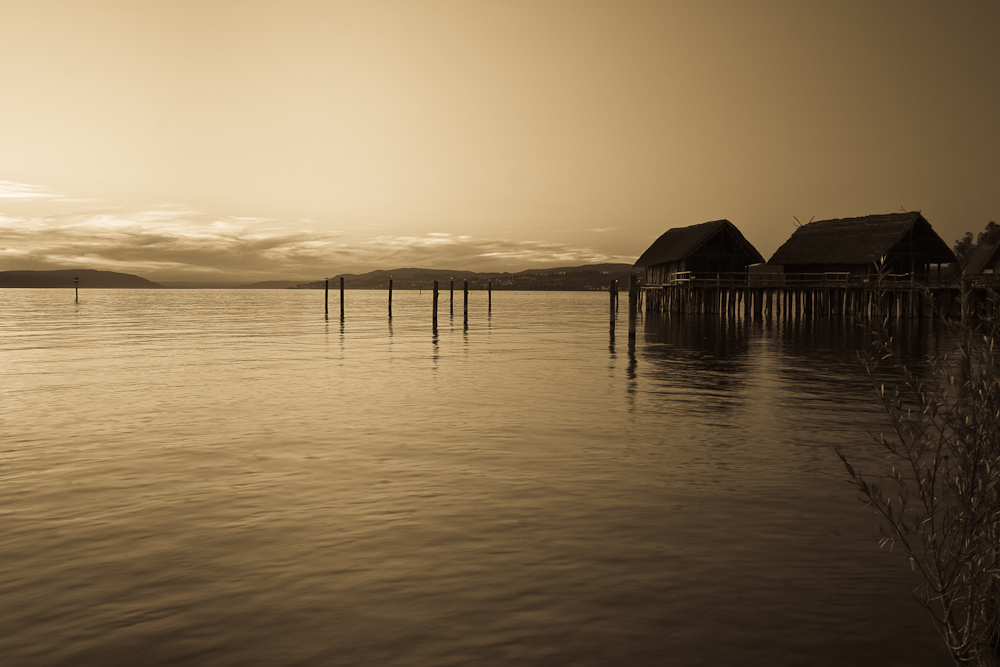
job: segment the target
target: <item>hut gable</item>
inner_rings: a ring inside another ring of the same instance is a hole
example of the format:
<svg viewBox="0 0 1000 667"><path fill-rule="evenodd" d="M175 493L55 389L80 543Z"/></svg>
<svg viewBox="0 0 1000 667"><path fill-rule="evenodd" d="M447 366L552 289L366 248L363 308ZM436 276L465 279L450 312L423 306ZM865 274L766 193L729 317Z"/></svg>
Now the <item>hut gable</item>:
<svg viewBox="0 0 1000 667"><path fill-rule="evenodd" d="M986 269L991 269L996 273L1000 268L996 265L1000 264L1000 241L993 244L981 242L977 244L973 250L969 253L967 261L965 263L965 274L970 275L981 275Z"/></svg>
<svg viewBox="0 0 1000 667"><path fill-rule="evenodd" d="M661 235L636 261L635 266L646 267L645 284L658 284L670 281L677 272L690 271L719 273L726 272L744 271L748 264L763 263L763 257L732 223L723 219L680 228L673 228Z"/></svg>
<svg viewBox="0 0 1000 667"><path fill-rule="evenodd" d="M801 227L774 253L767 264L797 267L804 271L828 271L833 270L865 272L883 257L887 258L896 272L913 272L926 271L929 264L943 264L956 261L953 253L946 243L934 232L929 223L919 212L898 213L812 222Z"/></svg>

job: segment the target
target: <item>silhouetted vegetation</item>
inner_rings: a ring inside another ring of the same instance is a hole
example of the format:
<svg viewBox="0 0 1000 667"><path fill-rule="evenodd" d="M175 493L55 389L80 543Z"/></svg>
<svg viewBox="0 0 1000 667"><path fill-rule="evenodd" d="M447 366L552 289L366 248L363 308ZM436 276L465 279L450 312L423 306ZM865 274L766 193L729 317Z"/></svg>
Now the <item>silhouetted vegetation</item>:
<svg viewBox="0 0 1000 667"><path fill-rule="evenodd" d="M927 370L915 371L902 359L896 340L891 336L889 318L880 319L874 331L873 349L864 359L866 371L892 424L892 434L875 437L892 465L891 472L881 475L863 474L841 451L837 452L862 496L884 519L880 527L884 544L901 546L912 568L922 576L924 582L913 594L928 610L957 665L995 665L1000 623L1000 362L1000 300L992 293L986 312L974 318L969 312L969 294L963 294L961 319L944 323L954 335L955 347L949 355L929 356ZM886 377L902 378L886 383Z"/></svg>
<svg viewBox="0 0 1000 667"><path fill-rule="evenodd" d="M1000 240L1000 226L994 221L990 221L982 232L976 237L975 242L972 232L968 232L961 238L957 240L953 248L955 254L959 261L959 266L964 267L967 259L975 246L979 244L992 244Z"/></svg>

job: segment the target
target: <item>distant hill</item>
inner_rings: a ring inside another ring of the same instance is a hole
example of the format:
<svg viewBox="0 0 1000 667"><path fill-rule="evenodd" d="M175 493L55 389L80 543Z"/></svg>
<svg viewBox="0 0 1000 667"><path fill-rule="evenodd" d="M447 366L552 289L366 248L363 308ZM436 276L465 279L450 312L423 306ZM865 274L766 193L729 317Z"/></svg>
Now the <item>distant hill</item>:
<svg viewBox="0 0 1000 667"><path fill-rule="evenodd" d="M301 280L296 281L266 281L248 284L236 281L165 281L162 283L164 287L172 289L284 289L301 284Z"/></svg>
<svg viewBox="0 0 1000 667"><path fill-rule="evenodd" d="M74 278L79 278L79 288L156 289L163 289L162 285L134 275L114 272L88 269L33 271L28 270L10 271L0 271L0 288L74 288Z"/></svg>
<svg viewBox="0 0 1000 667"><path fill-rule="evenodd" d="M481 273L469 271L409 268L373 271L365 274L345 274L333 276L330 281L330 288L339 288L339 280L342 276L348 289L387 289L389 277L393 279L393 289L429 289L436 279L441 289L449 288L452 279L458 289L464 280L468 280L470 289L485 289L489 281L493 290L544 290L561 291L606 290L613 281L618 281L619 289L627 289L629 274L642 275L642 269L622 263L539 269L532 269L515 273ZM320 289L324 287L323 280L296 285L294 289Z"/></svg>
<svg viewBox="0 0 1000 667"><path fill-rule="evenodd" d="M236 281L180 281L168 280L161 283L165 288L172 289L235 289L244 283Z"/></svg>
<svg viewBox="0 0 1000 667"><path fill-rule="evenodd" d="M242 284L237 286L236 289L287 289L301 284L301 281L274 280L272 281L265 281L248 284Z"/></svg>

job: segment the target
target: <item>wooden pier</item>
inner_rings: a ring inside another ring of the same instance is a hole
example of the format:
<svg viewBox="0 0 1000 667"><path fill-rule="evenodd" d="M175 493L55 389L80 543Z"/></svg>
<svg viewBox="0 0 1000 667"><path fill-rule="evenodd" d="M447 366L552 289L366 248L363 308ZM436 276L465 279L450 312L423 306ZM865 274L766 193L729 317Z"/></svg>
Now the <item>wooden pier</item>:
<svg viewBox="0 0 1000 667"><path fill-rule="evenodd" d="M896 319L927 318L936 313L952 314L962 301L966 310L983 302L988 286L983 275L971 280L950 274L958 259L918 210L817 221L798 226L789 239L766 261L732 223L725 219L670 229L655 240L634 265L644 267L643 295L648 312L697 313L748 317L789 319L818 316L837 316L869 319L886 315Z"/></svg>
<svg viewBox="0 0 1000 667"><path fill-rule="evenodd" d="M673 314L710 314L748 319L789 319L838 316L859 319L869 319L887 315L895 319L932 317L935 313L954 314L959 311L962 283L956 278L903 275L885 275L880 285L876 280L842 273L826 274L718 274L704 279L681 274L670 284L641 286L646 311ZM965 280L972 308L985 302L987 290L1000 287L991 277L981 276Z"/></svg>

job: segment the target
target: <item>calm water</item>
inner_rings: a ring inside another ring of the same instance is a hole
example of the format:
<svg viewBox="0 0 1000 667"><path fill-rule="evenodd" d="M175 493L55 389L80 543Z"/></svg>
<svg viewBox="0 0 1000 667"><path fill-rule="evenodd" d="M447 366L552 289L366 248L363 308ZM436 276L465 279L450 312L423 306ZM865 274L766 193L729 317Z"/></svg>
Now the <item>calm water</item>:
<svg viewBox="0 0 1000 667"><path fill-rule="evenodd" d="M392 324L385 318L385 292L348 292L345 324L331 293L331 320L324 321L321 291L82 291L79 304L64 290L0 290L0 656L10 665L948 665L925 612L908 595L916 580L898 554L879 549L874 517L862 508L830 446L839 444L870 469L882 460L866 432L883 428L853 350L863 345L848 323L800 325L647 320L631 353L622 321L613 341L608 330L606 293L494 293L491 317L482 292L470 294L470 327L463 329L459 292L452 320L445 291L437 336L430 331L430 292L395 292ZM916 354L938 344L931 333L916 333L910 343Z"/></svg>

